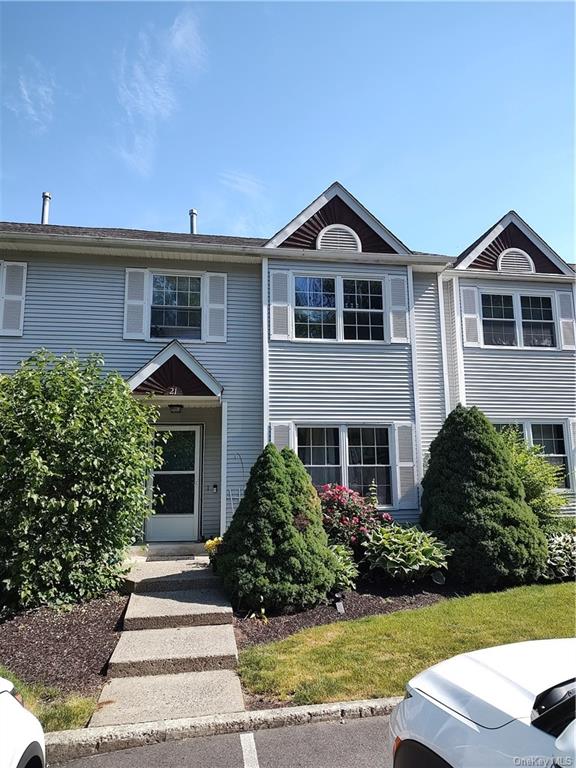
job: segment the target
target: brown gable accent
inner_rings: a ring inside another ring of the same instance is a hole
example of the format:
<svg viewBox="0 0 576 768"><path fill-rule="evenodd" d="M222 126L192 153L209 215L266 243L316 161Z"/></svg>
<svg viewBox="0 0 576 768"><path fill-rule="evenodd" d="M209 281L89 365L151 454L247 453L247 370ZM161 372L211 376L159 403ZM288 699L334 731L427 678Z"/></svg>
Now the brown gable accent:
<svg viewBox="0 0 576 768"><path fill-rule="evenodd" d="M279 247L289 248L316 249L316 240L319 233L324 227L333 224L340 224L347 225L356 232L360 239L363 251L370 253L397 253L397 250L376 233L373 229L340 198L336 195L279 245Z"/></svg>
<svg viewBox="0 0 576 768"><path fill-rule="evenodd" d="M514 223L510 223L484 250L467 268L472 269L477 269L497 271L497 263L499 255L508 248L519 248L531 256L537 273L562 274L561 270L554 264L547 257Z"/></svg>
<svg viewBox="0 0 576 768"><path fill-rule="evenodd" d="M175 395L190 396L213 397L214 393L174 354L149 377L134 390L134 394Z"/></svg>

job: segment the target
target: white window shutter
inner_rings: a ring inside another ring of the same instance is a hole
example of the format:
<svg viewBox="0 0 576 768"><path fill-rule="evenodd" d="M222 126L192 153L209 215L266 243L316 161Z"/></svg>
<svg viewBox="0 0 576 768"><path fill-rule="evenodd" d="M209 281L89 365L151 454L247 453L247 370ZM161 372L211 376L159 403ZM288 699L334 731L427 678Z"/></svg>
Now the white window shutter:
<svg viewBox="0 0 576 768"><path fill-rule="evenodd" d="M388 279L388 300L390 339L391 343L407 343L409 339L408 298L408 289L407 278L404 276L390 276Z"/></svg>
<svg viewBox="0 0 576 768"><path fill-rule="evenodd" d="M415 460L414 429L411 423L396 424L396 459L397 473L398 509L416 509L418 505L418 490L416 481Z"/></svg>
<svg viewBox="0 0 576 768"><path fill-rule="evenodd" d="M280 452L284 447L294 448L293 429L293 424L290 422L271 422L271 442L277 447Z"/></svg>
<svg viewBox="0 0 576 768"><path fill-rule="evenodd" d="M24 309L26 286L27 263L5 262L0 265L0 335L21 336L23 332Z"/></svg>
<svg viewBox="0 0 576 768"><path fill-rule="evenodd" d="M131 339L146 339L148 330L146 326L146 322L148 314L148 271L144 269L139 269L127 268L125 278L124 334L124 338Z"/></svg>
<svg viewBox="0 0 576 768"><path fill-rule="evenodd" d="M463 333L464 345L469 346L480 346L480 325L479 302L478 290L473 287L463 287L461 291L461 312L463 328Z"/></svg>
<svg viewBox="0 0 576 768"><path fill-rule="evenodd" d="M562 348L572 350L576 349L576 339L575 320L573 299L570 292L556 292L558 312L561 335Z"/></svg>
<svg viewBox="0 0 576 768"><path fill-rule="evenodd" d="M204 335L204 340L210 342L226 342L227 314L227 275L223 273L206 273L207 289L206 326L206 331Z"/></svg>
<svg viewBox="0 0 576 768"><path fill-rule="evenodd" d="M270 313L271 339L282 340L288 340L290 337L290 326L291 300L290 302L291 285L290 272L286 271L272 270L270 273Z"/></svg>

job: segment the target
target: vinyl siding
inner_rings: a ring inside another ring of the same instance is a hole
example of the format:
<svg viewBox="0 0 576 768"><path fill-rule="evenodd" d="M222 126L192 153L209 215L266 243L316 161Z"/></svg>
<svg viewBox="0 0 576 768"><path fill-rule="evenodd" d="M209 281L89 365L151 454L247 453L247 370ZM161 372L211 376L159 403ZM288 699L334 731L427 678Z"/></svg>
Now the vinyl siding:
<svg viewBox="0 0 576 768"><path fill-rule="evenodd" d="M400 421L414 421L414 402L412 384L411 351L409 344L386 344L374 343L285 341L269 340L269 412L271 421L287 421L295 423L315 422L328 424L377 423ZM403 267L384 268L373 265L312 264L275 260L270 272L276 269L291 269L296 272L332 275L382 277L386 274L407 274ZM406 520L418 518L418 509L395 512L395 517Z"/></svg>
<svg viewBox="0 0 576 768"><path fill-rule="evenodd" d="M226 343L203 343L185 340L184 345L224 387L223 398L228 402L227 485L236 499L244 484L246 475L262 448L262 375L261 288L260 266L226 263L179 262L170 260L118 260L108 257L88 261L81 258L30 255L17 259L28 262L28 272L23 337L0 337L0 371L10 373L25 358L40 347L45 347L58 354L75 351L82 356L95 352L103 355L106 369L115 370L128 379L162 349L166 341L149 342L123 339L125 267L227 272L228 276L228 335Z"/></svg>
<svg viewBox="0 0 576 768"><path fill-rule="evenodd" d="M413 273L414 291L414 313L416 337L416 353L422 454L425 468L427 463L427 455L430 444L442 426L445 416L444 383L443 371L437 278L436 274L424 273Z"/></svg>

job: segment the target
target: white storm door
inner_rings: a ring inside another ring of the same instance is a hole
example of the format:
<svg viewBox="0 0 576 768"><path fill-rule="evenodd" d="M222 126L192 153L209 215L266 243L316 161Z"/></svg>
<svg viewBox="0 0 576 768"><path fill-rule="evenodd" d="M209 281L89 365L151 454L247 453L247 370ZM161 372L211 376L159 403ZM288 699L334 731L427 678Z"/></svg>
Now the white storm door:
<svg viewBox="0 0 576 768"><path fill-rule="evenodd" d="M154 472L153 479L154 493L163 497L156 502L155 514L148 519L146 527L146 541L198 541L199 526L200 462L200 426L179 425L171 426L158 426L158 431L169 431L171 434L163 448L164 461L161 470Z"/></svg>

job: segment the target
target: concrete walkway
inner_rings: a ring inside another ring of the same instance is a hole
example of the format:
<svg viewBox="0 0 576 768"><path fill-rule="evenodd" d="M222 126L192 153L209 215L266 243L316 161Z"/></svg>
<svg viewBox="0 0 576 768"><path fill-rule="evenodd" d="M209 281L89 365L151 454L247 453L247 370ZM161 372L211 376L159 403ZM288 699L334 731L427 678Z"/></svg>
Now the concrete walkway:
<svg viewBox="0 0 576 768"><path fill-rule="evenodd" d="M237 648L232 624L233 616L231 606L219 589L217 580L206 557L176 550L172 560L169 547L145 556L137 554L126 580L127 588L132 592L124 619L124 630L109 662L108 669L110 679L105 685L89 727L141 723L159 720L239 712L245 709L239 678L234 670L237 665Z"/></svg>

